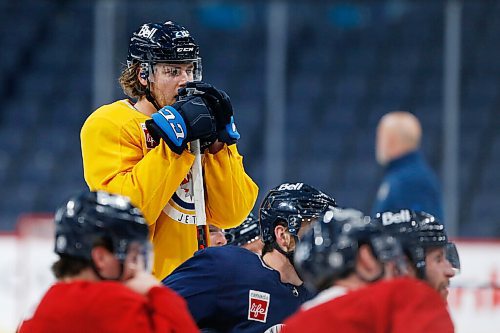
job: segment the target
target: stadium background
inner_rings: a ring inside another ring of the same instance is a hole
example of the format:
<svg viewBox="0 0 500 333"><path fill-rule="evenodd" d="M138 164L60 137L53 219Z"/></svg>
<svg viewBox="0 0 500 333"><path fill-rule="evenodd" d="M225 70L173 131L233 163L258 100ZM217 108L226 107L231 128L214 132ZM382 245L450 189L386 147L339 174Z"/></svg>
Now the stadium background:
<svg viewBox="0 0 500 333"><path fill-rule="evenodd" d="M257 1L98 1L0 0L1 50L0 177L2 187L0 205L0 231L13 230L19 214L26 212L50 212L70 194L84 186L79 143L79 128L94 107L122 97L117 80L121 64L125 61L128 36L141 22L173 19L189 28L201 46L205 80L229 92L235 107L237 124L242 135L239 147L245 158L245 167L264 192L283 180L308 182L332 194L340 204L369 211L382 174L374 158L374 134L377 121L386 112L399 109L412 111L421 119L424 128L423 151L444 183L444 135L447 124L443 121L444 31L446 1L296 1L288 3ZM465 1L462 8L459 101L457 200L457 234L463 237L500 237L500 108L500 57L498 43L500 32L500 1ZM269 119L278 117L283 109L282 122L275 121L268 131Z"/></svg>
<svg viewBox="0 0 500 333"><path fill-rule="evenodd" d="M2 102L0 117L0 233L12 233L20 216L27 213L50 213L70 194L84 188L79 137L80 126L95 107L123 97L117 81L121 65L125 62L128 37L142 22L173 20L187 27L200 44L203 60L204 79L229 93L235 106L236 119L242 138L239 145L247 171L261 187L261 194L282 181L304 181L332 194L340 204L369 211L382 175L374 157L374 140L377 121L384 113L394 110L409 110L419 117L424 127L423 151L443 182L448 215L456 218L445 223L452 225L452 235L464 238L500 238L500 43L500 1L427 1L393 0L381 1L128 1L0 0L0 90ZM456 46L458 52L446 53L446 46Z"/></svg>

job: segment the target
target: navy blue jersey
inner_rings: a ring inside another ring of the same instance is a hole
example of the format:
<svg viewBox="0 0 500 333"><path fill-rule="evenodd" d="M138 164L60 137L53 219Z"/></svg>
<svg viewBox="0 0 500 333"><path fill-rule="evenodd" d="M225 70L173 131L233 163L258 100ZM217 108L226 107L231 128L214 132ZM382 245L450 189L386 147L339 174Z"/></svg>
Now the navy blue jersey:
<svg viewBox="0 0 500 333"><path fill-rule="evenodd" d="M162 282L186 299L190 311L198 325L202 329L209 329L216 332L263 332L267 329L281 323L299 308L302 303L308 300L313 296L303 287L281 282L279 272L265 265L257 254L243 248L231 246L212 247L199 251L170 274Z"/></svg>
<svg viewBox="0 0 500 333"><path fill-rule="evenodd" d="M420 152L415 151L390 162L387 166L383 181L378 191L377 196L372 212L373 217L377 212L394 211L401 209L409 209L417 211L424 211L433 215L443 223L443 214L442 201L439 183L437 177L425 161Z"/></svg>

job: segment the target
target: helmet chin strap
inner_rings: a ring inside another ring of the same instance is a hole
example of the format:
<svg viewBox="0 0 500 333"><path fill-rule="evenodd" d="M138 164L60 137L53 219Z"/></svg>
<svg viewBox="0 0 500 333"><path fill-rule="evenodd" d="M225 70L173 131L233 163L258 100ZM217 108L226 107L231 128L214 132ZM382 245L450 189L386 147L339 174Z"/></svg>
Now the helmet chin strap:
<svg viewBox="0 0 500 333"><path fill-rule="evenodd" d="M273 248L275 249L282 254L288 259L292 266L294 266L294 256L295 250L290 251L286 251L281 248L275 240L273 243ZM298 241L298 237L296 236L293 236L295 239L296 244Z"/></svg>
<svg viewBox="0 0 500 333"><path fill-rule="evenodd" d="M152 96L150 88L150 82L148 78L147 80L147 85L145 93L146 93L146 99L154 106L157 111L161 109L161 108L154 97Z"/></svg>
<svg viewBox="0 0 500 333"><path fill-rule="evenodd" d="M146 88L145 92L146 98L155 108L158 112L161 108L154 97L152 96L151 89L151 83L149 79L149 76L153 73L153 64L150 60L146 63L141 63L141 72L140 74L141 78L146 80L147 82Z"/></svg>

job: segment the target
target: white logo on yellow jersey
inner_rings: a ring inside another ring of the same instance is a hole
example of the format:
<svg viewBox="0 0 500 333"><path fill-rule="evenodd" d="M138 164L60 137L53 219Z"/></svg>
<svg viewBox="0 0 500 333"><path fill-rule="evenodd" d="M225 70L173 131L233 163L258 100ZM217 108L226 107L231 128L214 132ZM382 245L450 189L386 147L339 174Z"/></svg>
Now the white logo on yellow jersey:
<svg viewBox="0 0 500 333"><path fill-rule="evenodd" d="M192 181L191 170L184 179L181 184L167 204L163 210L169 217L175 221L186 224L196 225L196 219L194 202L193 191L193 183Z"/></svg>

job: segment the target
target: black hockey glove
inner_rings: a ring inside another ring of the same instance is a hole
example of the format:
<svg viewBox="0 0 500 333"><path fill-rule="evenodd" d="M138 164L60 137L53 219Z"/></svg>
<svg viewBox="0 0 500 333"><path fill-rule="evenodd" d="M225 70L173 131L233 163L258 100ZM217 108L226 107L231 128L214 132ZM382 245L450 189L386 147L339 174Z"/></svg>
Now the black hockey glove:
<svg viewBox="0 0 500 333"><path fill-rule="evenodd" d="M199 139L203 142L214 142L217 137L216 125L213 113L200 96L193 95L187 96L182 100L177 102L171 106L165 106L156 113L152 114L152 119L146 121L146 127L155 141L158 142L160 138L164 140L171 150L180 155L186 147L187 143Z"/></svg>
<svg viewBox="0 0 500 333"><path fill-rule="evenodd" d="M229 97L226 92L218 89L212 85L201 81L196 81L192 82L188 82L185 88L179 89L179 97L182 98L187 95L193 94L197 95L201 95L209 107L213 110L216 122L217 133L218 133L217 137L220 141L230 145L236 143L240 137L235 124L233 114L233 108Z"/></svg>

